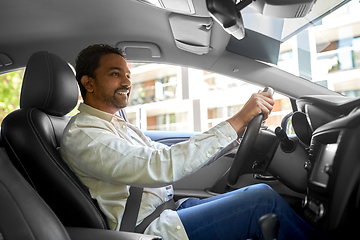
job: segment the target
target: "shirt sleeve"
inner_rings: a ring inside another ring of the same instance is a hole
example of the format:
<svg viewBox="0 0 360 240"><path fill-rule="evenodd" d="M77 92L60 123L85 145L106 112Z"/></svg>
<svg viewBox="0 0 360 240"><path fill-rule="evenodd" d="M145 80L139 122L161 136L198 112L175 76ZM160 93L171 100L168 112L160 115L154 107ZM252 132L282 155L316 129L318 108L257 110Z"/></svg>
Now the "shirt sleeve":
<svg viewBox="0 0 360 240"><path fill-rule="evenodd" d="M114 183L143 187L162 187L170 184L195 171L205 165L213 155L226 146L236 140L237 134L230 124L226 122L221 123L202 134L194 135L187 141L172 145L171 147L159 147L137 146L120 137L105 124L94 127L90 127L83 124L77 126L76 121L64 133L62 140L61 152L65 161L79 174L83 174L83 177L93 177Z"/></svg>

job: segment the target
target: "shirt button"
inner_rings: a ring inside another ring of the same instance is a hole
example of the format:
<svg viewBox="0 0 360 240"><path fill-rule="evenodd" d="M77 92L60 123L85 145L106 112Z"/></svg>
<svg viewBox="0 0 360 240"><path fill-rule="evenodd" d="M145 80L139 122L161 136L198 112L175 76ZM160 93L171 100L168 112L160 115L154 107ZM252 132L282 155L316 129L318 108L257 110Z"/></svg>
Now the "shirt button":
<svg viewBox="0 0 360 240"><path fill-rule="evenodd" d="M231 137L228 137L228 140L231 141Z"/></svg>
<svg viewBox="0 0 360 240"><path fill-rule="evenodd" d="M122 128L125 129L127 127L124 125L122 125Z"/></svg>
<svg viewBox="0 0 360 240"><path fill-rule="evenodd" d="M181 228L179 225L175 228L178 230L182 229Z"/></svg>
<svg viewBox="0 0 360 240"><path fill-rule="evenodd" d="M211 156L208 152L206 155L207 158L210 158Z"/></svg>

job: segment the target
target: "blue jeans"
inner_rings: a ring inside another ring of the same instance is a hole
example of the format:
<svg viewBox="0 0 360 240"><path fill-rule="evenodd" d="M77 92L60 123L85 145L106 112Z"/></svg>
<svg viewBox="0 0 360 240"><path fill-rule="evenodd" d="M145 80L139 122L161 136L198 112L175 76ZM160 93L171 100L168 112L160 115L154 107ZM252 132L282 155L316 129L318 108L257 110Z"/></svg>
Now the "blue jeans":
<svg viewBox="0 0 360 240"><path fill-rule="evenodd" d="M210 240L214 239L223 240L258 238L263 239L258 225L258 221L261 216L269 213L273 213L277 214L280 224L278 236L277 240L288 239L320 239L319 235L305 222L298 216L282 197L265 184L259 184L240 189L227 193L201 200L195 198L191 198L186 201L178 208L177 212L184 226L190 240L198 240L202 239Z"/></svg>

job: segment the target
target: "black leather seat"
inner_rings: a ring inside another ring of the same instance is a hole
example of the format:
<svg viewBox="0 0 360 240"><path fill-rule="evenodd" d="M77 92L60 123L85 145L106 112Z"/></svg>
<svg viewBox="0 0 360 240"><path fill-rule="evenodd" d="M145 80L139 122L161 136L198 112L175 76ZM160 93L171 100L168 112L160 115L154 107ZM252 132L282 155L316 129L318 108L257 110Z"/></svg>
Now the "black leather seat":
<svg viewBox="0 0 360 240"><path fill-rule="evenodd" d="M13 166L7 157L3 149L0 148L0 233L0 239L12 240L16 240L20 239L25 240L65 240L70 238L61 223L50 209L33 190L25 180Z"/></svg>
<svg viewBox="0 0 360 240"><path fill-rule="evenodd" d="M106 239L111 240L162 240L155 236L133 233L91 228L81 228L69 227L65 228L54 213L44 201L34 190L11 163L3 148L0 148L0 235L0 239L11 240L92 240Z"/></svg>
<svg viewBox="0 0 360 240"><path fill-rule="evenodd" d="M90 195L86 188L73 173L63 161L58 150L63 131L69 120L68 113L76 106L78 99L78 88L73 71L66 62L54 54L44 51L33 54L30 58L25 72L20 99L20 109L9 114L2 122L1 133L5 149L14 165L19 171L51 208L65 226L109 229L106 219Z"/></svg>

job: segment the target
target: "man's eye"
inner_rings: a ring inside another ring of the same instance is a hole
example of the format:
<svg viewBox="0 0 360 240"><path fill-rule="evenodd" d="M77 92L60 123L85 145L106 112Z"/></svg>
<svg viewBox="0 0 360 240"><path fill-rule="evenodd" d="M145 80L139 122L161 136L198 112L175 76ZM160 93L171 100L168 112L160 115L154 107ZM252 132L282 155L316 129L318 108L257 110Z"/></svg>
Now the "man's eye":
<svg viewBox="0 0 360 240"><path fill-rule="evenodd" d="M115 72L114 71L111 75L115 76L119 76L119 73Z"/></svg>

